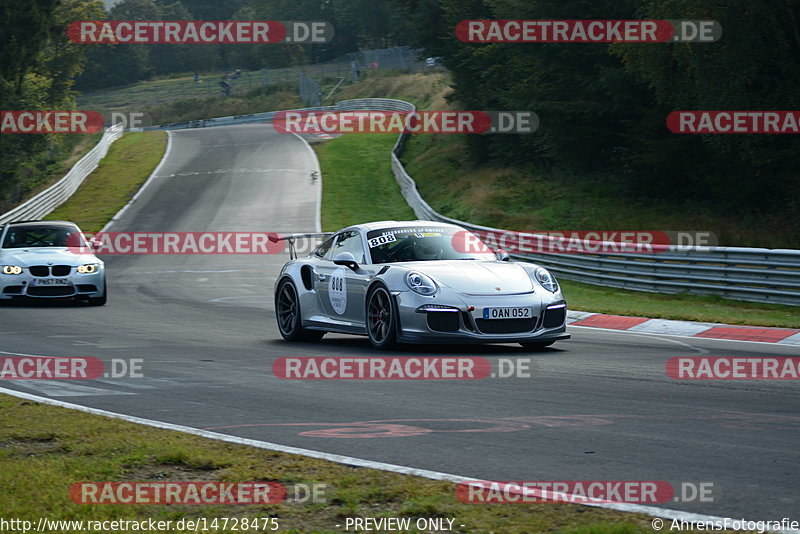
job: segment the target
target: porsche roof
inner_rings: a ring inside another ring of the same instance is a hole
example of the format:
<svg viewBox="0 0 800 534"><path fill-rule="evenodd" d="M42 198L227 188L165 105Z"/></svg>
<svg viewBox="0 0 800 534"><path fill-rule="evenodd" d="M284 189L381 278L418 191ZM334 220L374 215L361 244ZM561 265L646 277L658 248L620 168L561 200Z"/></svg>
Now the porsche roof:
<svg viewBox="0 0 800 534"><path fill-rule="evenodd" d="M358 224L347 227L351 229L358 229L366 231L403 227L424 225L425 226L436 226L460 228L457 225L435 221L423 220L413 220L401 221L387 220Z"/></svg>

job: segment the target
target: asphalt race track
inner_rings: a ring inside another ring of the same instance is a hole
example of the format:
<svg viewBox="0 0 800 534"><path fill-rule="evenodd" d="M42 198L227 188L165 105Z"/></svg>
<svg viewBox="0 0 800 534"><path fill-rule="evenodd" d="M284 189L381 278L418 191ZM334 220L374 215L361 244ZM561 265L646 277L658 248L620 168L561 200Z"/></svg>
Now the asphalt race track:
<svg viewBox="0 0 800 534"><path fill-rule="evenodd" d="M287 344L280 339L275 322L271 289L286 254L274 255L156 255L106 257L110 292L107 307L17 304L3 306L0 351L35 355L143 359L144 378L106 379L90 381L4 381L2 387L116 412L298 447L477 478L497 480L666 480L677 486L684 482L712 482L714 502L669 502L664 507L720 516L761 520L797 519L800 502L798 447L800 440L800 392L796 381L673 381L665 375L665 363L670 357L692 355L798 356L796 347L659 336L571 327L573 339L538 353L527 353L517 346L411 347L394 352L403 356L448 354L531 360L531 377L466 381L287 381L272 376L271 363L280 356L375 356L366 338L328 335L319 343ZM135 203L116 221L109 231L315 231L319 181L309 149L295 136L274 133L266 124L174 131L169 157Z"/></svg>

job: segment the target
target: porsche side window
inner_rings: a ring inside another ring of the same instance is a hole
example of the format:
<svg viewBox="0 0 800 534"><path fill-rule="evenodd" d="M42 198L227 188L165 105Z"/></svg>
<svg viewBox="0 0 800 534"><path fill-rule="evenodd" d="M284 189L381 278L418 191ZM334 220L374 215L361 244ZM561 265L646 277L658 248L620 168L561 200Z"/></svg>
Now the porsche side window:
<svg viewBox="0 0 800 534"><path fill-rule="evenodd" d="M358 263L364 263L364 249L362 243L360 234L354 230L340 234L330 258L331 259L341 252L350 252L354 257Z"/></svg>
<svg viewBox="0 0 800 534"><path fill-rule="evenodd" d="M328 239L318 246L316 250L314 251L314 255L320 258L325 258L326 254L330 249L333 243L336 236L335 236Z"/></svg>

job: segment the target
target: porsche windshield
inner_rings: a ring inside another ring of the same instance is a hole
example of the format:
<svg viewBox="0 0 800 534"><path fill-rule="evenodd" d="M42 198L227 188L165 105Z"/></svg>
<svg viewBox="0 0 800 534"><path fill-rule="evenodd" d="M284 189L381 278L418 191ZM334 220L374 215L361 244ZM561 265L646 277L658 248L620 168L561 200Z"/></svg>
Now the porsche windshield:
<svg viewBox="0 0 800 534"><path fill-rule="evenodd" d="M2 244L2 248L24 248L47 247L57 247L78 246L83 242L79 231L74 226L58 225L35 225L25 226L21 225L19 226L13 226L8 229Z"/></svg>
<svg viewBox="0 0 800 534"><path fill-rule="evenodd" d="M470 232L458 228L444 227L423 227L405 227L374 230L367 233L367 242L373 264L415 261L444 260L495 260L494 254Z"/></svg>

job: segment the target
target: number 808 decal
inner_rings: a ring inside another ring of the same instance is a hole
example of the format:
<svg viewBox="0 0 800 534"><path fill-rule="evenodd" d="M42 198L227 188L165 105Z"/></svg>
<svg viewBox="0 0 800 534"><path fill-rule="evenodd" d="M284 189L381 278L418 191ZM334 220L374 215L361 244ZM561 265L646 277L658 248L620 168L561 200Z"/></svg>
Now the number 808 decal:
<svg viewBox="0 0 800 534"><path fill-rule="evenodd" d="M345 313L347 305L347 290L346 285L345 270L343 267L339 267L331 273L328 291L329 299L332 307L337 314L341 315Z"/></svg>
<svg viewBox="0 0 800 534"><path fill-rule="evenodd" d="M373 248L382 245L397 241L394 234L385 234L380 236L370 239L368 241L369 248Z"/></svg>

